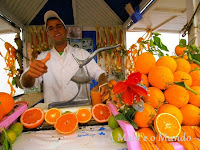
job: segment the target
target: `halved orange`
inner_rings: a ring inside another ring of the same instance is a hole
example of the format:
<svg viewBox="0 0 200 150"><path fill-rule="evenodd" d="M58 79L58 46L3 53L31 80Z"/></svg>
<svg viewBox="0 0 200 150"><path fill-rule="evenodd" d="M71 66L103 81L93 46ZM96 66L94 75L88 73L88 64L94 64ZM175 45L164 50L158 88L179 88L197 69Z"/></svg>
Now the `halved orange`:
<svg viewBox="0 0 200 150"><path fill-rule="evenodd" d="M78 125L78 119L76 115L72 113L69 113L65 114L61 116L57 119L55 124L54 126L57 131L62 134L72 134L77 129Z"/></svg>
<svg viewBox="0 0 200 150"><path fill-rule="evenodd" d="M167 138L173 139L179 136L179 135L181 131L181 126L177 118L171 114L167 113L162 113L158 115L155 120L154 123L155 130L156 130L158 134L160 134L166 138L169 139Z"/></svg>
<svg viewBox="0 0 200 150"><path fill-rule="evenodd" d="M105 104L103 104L99 103L101 104L97 104L92 107L92 115L95 121L97 121L99 123L103 123L107 122L112 113L111 112L111 111L107 105Z"/></svg>
<svg viewBox="0 0 200 150"><path fill-rule="evenodd" d="M86 108L81 108L77 110L76 115L78 119L78 122L81 123L86 123L90 121L92 116L91 111L90 109Z"/></svg>
<svg viewBox="0 0 200 150"><path fill-rule="evenodd" d="M61 116L62 114L61 110L57 108L52 108L48 110L45 114L45 120L48 124L53 125L56 123L57 118Z"/></svg>
<svg viewBox="0 0 200 150"><path fill-rule="evenodd" d="M20 120L21 124L22 123L24 127L31 129L35 128L39 126L43 123L44 119L44 112L41 108L37 108L35 107L33 108L28 109L21 115Z"/></svg>

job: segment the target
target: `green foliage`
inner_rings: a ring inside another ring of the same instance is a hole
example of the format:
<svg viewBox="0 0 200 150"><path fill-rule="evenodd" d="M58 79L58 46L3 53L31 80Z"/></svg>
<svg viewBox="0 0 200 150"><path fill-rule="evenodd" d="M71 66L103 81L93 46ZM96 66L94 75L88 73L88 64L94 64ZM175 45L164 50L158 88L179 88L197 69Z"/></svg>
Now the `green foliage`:
<svg viewBox="0 0 200 150"><path fill-rule="evenodd" d="M197 95L198 93L192 89L186 84L184 83L186 82L183 81L179 82L174 82L175 84L183 87Z"/></svg>
<svg viewBox="0 0 200 150"><path fill-rule="evenodd" d="M6 132L5 129L1 129L0 127L0 130L2 130L1 139L0 137L0 142L2 146L1 146L0 150L12 150L12 146L11 141Z"/></svg>
<svg viewBox="0 0 200 150"><path fill-rule="evenodd" d="M128 121L135 129L139 129L138 128L137 124L133 121L136 111L132 106L124 106L124 108L119 110L120 113L115 116L115 119L118 120Z"/></svg>
<svg viewBox="0 0 200 150"><path fill-rule="evenodd" d="M143 47L147 48L144 46L144 44L149 43L150 48L149 52L150 52L155 55L158 55L159 57L159 58L163 56L164 56L164 55L163 51L168 52L169 52L169 51L166 45L164 45L159 36L160 35L162 34L158 33L154 32L153 34L152 32L152 37L149 39L151 40L143 41Z"/></svg>
<svg viewBox="0 0 200 150"><path fill-rule="evenodd" d="M179 42L179 45L181 48L186 47L186 40L185 39L181 39Z"/></svg>

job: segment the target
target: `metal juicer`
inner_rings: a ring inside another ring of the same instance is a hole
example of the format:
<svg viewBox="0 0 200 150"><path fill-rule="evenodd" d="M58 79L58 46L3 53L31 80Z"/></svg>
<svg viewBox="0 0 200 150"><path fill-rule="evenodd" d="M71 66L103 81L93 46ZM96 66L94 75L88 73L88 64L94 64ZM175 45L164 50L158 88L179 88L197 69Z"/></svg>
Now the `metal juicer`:
<svg viewBox="0 0 200 150"><path fill-rule="evenodd" d="M86 66L99 52L115 48L119 46L121 45L119 44L114 46L108 47L100 48L94 51L88 58L84 60L80 60L78 59L73 55L72 55L78 64L79 65L79 69L76 73L70 80L76 83L78 87L78 91L74 98L70 99L72 100L67 101L53 102L48 105L48 108L63 108L76 106L85 105L89 105L91 104L90 93L90 83L92 83Z"/></svg>

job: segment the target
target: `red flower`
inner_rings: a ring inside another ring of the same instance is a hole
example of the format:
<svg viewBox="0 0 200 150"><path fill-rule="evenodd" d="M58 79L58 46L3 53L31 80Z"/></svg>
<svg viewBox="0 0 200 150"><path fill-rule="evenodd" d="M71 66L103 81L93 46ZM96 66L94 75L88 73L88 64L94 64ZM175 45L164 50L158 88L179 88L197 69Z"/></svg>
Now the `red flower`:
<svg viewBox="0 0 200 150"><path fill-rule="evenodd" d="M143 96L147 96L147 91L143 88L141 88L143 87L136 85L140 83L142 78L142 74L138 72L135 73L133 73L129 75L126 81L122 82L122 81L117 83L114 87L113 90L114 93L117 94L122 93L122 98L123 102L127 105L132 105L134 101L140 102L140 98L141 94Z"/></svg>

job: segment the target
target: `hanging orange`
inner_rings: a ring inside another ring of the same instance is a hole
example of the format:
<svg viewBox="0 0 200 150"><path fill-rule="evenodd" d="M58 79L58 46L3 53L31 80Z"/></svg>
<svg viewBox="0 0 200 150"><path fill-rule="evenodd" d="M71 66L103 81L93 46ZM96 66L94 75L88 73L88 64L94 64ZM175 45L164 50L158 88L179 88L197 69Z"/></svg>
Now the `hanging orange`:
<svg viewBox="0 0 200 150"><path fill-rule="evenodd" d="M2 110L3 116L7 115L14 107L14 100L12 96L7 93L4 92L0 92L0 105L2 106Z"/></svg>
<svg viewBox="0 0 200 150"><path fill-rule="evenodd" d="M76 115L78 119L78 122L81 123L86 123L90 121L92 116L91 111L90 109L86 108L81 108L77 110Z"/></svg>
<svg viewBox="0 0 200 150"><path fill-rule="evenodd" d="M176 137L180 134L181 130L181 126L177 118L171 114L167 113L162 113L158 115L154 121L154 125L155 129L156 130L158 134L160 134L166 138L168 138L172 139Z"/></svg>
<svg viewBox="0 0 200 150"><path fill-rule="evenodd" d="M20 121L23 125L25 127L29 129L31 129L35 128L39 126L43 123L44 119L44 111L42 109L34 107L35 108L31 108L27 110L21 115L20 120Z"/></svg>
<svg viewBox="0 0 200 150"><path fill-rule="evenodd" d="M57 108L52 108L48 110L45 114L45 120L48 124L53 125L56 123L57 118L61 116L62 114L61 110Z"/></svg>
<svg viewBox="0 0 200 150"><path fill-rule="evenodd" d="M96 122L97 121L99 123L103 123L107 122L110 116L111 116L111 112L108 106L104 104L97 104L93 106L92 109L92 116Z"/></svg>
<svg viewBox="0 0 200 150"><path fill-rule="evenodd" d="M67 134L65 135L71 134L76 131L76 130L78 127L78 119L76 115L72 113L68 113L66 114L65 114L61 116L57 119L55 124L54 126L57 131L62 134Z"/></svg>

